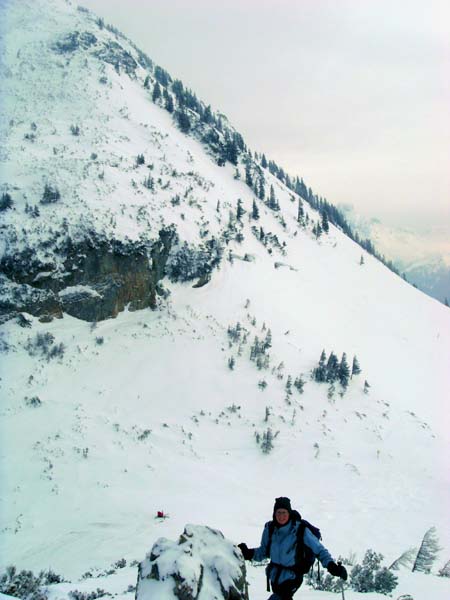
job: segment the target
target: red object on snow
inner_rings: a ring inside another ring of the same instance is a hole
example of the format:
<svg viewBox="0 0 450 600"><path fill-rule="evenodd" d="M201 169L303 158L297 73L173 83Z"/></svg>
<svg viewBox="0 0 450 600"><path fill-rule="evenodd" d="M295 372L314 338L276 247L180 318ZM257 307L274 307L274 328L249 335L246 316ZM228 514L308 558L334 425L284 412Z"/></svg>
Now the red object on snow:
<svg viewBox="0 0 450 600"><path fill-rule="evenodd" d="M157 511L157 517L160 518L164 518L165 516L163 511Z"/></svg>

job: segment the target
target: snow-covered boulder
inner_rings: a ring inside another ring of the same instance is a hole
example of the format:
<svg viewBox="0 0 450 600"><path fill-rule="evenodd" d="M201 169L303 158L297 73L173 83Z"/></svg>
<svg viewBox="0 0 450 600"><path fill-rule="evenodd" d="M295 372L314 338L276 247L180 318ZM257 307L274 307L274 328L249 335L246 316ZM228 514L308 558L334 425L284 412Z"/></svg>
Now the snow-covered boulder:
<svg viewBox="0 0 450 600"><path fill-rule="evenodd" d="M248 600L245 565L241 553L233 543L226 539L221 532L205 526L187 525L177 543L164 538L158 539L150 552L139 567L136 595L136 600Z"/></svg>

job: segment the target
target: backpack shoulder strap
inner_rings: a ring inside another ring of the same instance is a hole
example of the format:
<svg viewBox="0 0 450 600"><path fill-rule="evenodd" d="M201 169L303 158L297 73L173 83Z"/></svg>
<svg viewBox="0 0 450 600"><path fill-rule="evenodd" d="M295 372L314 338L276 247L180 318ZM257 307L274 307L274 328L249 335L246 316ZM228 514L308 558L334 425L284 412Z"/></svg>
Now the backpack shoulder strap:
<svg viewBox="0 0 450 600"><path fill-rule="evenodd" d="M302 522L304 525L303 530L304 532L304 528L308 528L314 536L321 540L322 538L320 529L316 527L307 521L303 519L302 518Z"/></svg>
<svg viewBox="0 0 450 600"><path fill-rule="evenodd" d="M270 552L273 534L275 525L273 521L274 520L267 522L266 525L268 529L268 534L269 536L267 548L267 554L270 558Z"/></svg>

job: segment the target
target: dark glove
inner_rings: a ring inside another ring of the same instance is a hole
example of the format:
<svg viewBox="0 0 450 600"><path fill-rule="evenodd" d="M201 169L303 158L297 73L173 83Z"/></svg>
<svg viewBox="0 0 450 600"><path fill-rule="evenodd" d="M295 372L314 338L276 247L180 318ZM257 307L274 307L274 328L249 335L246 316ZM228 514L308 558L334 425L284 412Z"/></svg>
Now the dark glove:
<svg viewBox="0 0 450 600"><path fill-rule="evenodd" d="M241 551L243 556L245 560L252 560L252 559L254 555L254 549L249 549L245 543L242 543L238 545L238 546Z"/></svg>
<svg viewBox="0 0 450 600"><path fill-rule="evenodd" d="M339 577L345 581L346 581L348 576L345 568L341 563L337 564L332 561L327 564L327 569L330 574L334 576Z"/></svg>

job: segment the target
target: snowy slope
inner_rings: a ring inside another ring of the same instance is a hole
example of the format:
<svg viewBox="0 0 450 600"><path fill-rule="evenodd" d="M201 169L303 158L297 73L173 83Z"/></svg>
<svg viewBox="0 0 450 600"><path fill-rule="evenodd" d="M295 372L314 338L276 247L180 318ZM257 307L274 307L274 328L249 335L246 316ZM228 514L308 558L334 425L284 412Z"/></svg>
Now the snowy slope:
<svg viewBox="0 0 450 600"><path fill-rule="evenodd" d="M93 228L111 239L151 240L163 225L175 224L181 240L200 245L204 230L219 236L231 220L244 239L227 244L224 257L207 286L162 281L170 296L160 299L158 309L122 313L95 326L68 316L45 324L30 316L30 328L11 320L1 326L1 522L0 562L37 570L50 567L72 578L95 566L103 569L122 557L141 560L157 536L177 537L187 522L209 524L234 541L256 545L276 495L288 495L303 514L321 526L326 544L335 557L372 548L384 554L389 564L410 546L418 546L425 531L435 524L444 550L435 566L440 569L450 552L447 397L449 388L450 315L448 309L398 278L334 227L319 239L297 223L297 198L267 172L266 181L274 186L281 209L278 214L259 202L260 218L255 225L278 237L281 246L262 244L252 230L251 212L254 195L229 164L219 168L199 141L179 132L168 113L151 102L144 86L145 68L138 67L134 78L82 51L61 58L50 46L72 31L90 31L106 42L113 34L96 26L94 17L58 0L12 2L8 15L10 25L6 48L8 100L3 106L2 123L8 139L1 156L2 190L10 190L15 208L1 214L8 236L1 252L19 253L26 247L59 266L57 235L65 221L74 238ZM353 377L345 394L327 398L328 387L309 378L323 350L358 358L363 372ZM41 207L40 219L30 218L23 208L37 202L46 180L59 187L62 201ZM271 328L270 367L259 370L249 356L255 336L264 339ZM270 428L276 435L272 452L263 455L255 437ZM154 191L141 186L149 167L135 164L140 152L153 167ZM306 380L303 394L286 395L287 376ZM234 344L226 331L238 323L248 332L247 341ZM53 359L36 336L50 332L48 347L65 346ZM423 590L423 576L410 575L407 591ZM444 598L449 585L439 578L435 598ZM255 589L264 589L262 569L254 569ZM235 217L238 197L247 211L239 224ZM163 523L153 519L158 508L171 514ZM33 121L36 140L23 140ZM70 126L80 124L81 135L71 135ZM369 395L362 392L365 379L371 384ZM304 204L312 221L319 217ZM182 204L170 202L178 193Z"/></svg>

